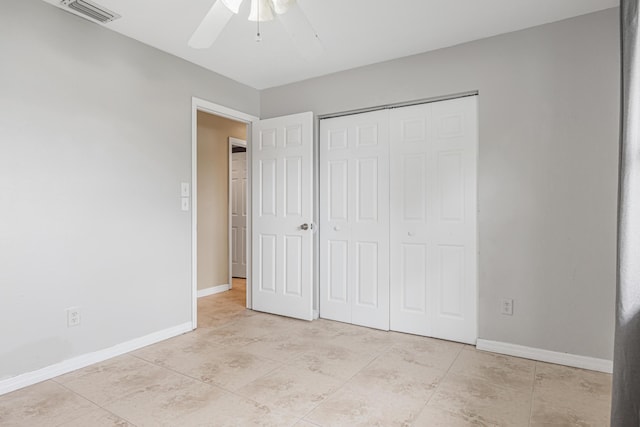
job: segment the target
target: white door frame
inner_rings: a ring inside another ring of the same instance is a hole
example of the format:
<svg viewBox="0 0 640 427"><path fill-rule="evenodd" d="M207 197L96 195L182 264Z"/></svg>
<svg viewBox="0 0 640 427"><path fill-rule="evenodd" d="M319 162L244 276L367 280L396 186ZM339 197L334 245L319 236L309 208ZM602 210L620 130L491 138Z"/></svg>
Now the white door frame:
<svg viewBox="0 0 640 427"><path fill-rule="evenodd" d="M228 215L228 224L229 234L228 238L229 244L228 243L229 255L229 273L228 277L229 289L232 289L233 285L232 262L233 249L232 230L232 160L233 148L234 146L247 148L247 141L232 137L228 137L228 165L229 181L228 206L229 210ZM249 182L247 177L247 192L245 196L249 198L250 193ZM247 243L249 239L248 232L245 236L245 251L248 247ZM247 211L247 222L248 222L250 213ZM248 210L249 207L249 200L246 200ZM247 276L249 269L247 265ZM247 223L247 232L249 229Z"/></svg>
<svg viewBox="0 0 640 427"><path fill-rule="evenodd" d="M252 122L260 120L258 117L195 97L192 97L192 134L191 153L192 155L191 164L191 266L192 306L192 329L197 329L197 223L197 112L200 111L245 123L247 126L247 161L250 162L251 156L251 128ZM247 308L251 308L251 270L248 266L247 271L247 290L246 294ZM248 196L248 203L247 234L251 236L251 198ZM247 261L250 266L251 254L251 239L247 239ZM247 176L248 195L250 194L251 182L251 171L248 169Z"/></svg>

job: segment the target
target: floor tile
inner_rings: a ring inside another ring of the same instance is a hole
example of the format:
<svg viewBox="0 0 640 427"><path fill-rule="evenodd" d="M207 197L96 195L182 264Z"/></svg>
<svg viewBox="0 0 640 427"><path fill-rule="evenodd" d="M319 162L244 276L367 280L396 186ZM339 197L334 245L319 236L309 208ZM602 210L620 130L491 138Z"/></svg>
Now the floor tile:
<svg viewBox="0 0 640 427"><path fill-rule="evenodd" d="M269 333L268 329L257 326L249 326L245 324L246 317L216 328L209 329L202 332L204 338L211 342L237 347L246 345Z"/></svg>
<svg viewBox="0 0 640 427"><path fill-rule="evenodd" d="M292 426L298 422L298 418L286 415L274 410L269 407L239 396L231 394L225 394L225 395L211 402L199 410L191 413L185 416L180 419L180 425L185 426L202 426L231 427L249 426L282 427Z"/></svg>
<svg viewBox="0 0 640 427"><path fill-rule="evenodd" d="M395 360L401 360L406 362L439 369L445 371L449 369L462 350L463 344L412 335L397 334L395 338L398 342L391 347L388 352L380 356L379 360L383 359L391 362Z"/></svg>
<svg viewBox="0 0 640 427"><path fill-rule="evenodd" d="M341 380L347 380L351 378L370 363L376 356L356 352L342 346L322 343L318 343L311 349L307 350L291 361L291 364L304 368L312 372L319 373L331 376Z"/></svg>
<svg viewBox="0 0 640 427"><path fill-rule="evenodd" d="M213 386L178 375L146 389L140 389L112 401L105 405L106 409L140 427L147 426L168 426L191 425L185 420L198 419L202 413L210 413L209 419L213 419L210 410L210 406L215 406L216 400L220 400L231 394Z"/></svg>
<svg viewBox="0 0 640 427"><path fill-rule="evenodd" d="M293 327L300 326L302 327L311 325L311 322L279 316L256 312L257 316L248 316L235 322L234 325L245 328L248 330L255 330L272 334L284 333Z"/></svg>
<svg viewBox="0 0 640 427"><path fill-rule="evenodd" d="M531 415L530 426L535 427L598 427L609 426L609 411L605 411L590 407L590 405L576 402L570 406L564 405L560 406L556 406L538 400L534 400Z"/></svg>
<svg viewBox="0 0 640 427"><path fill-rule="evenodd" d="M390 349L395 342L393 333L361 327L357 328L353 328L347 331L343 330L327 341L332 344L344 347L355 352L370 355L377 355Z"/></svg>
<svg viewBox="0 0 640 427"><path fill-rule="evenodd" d="M596 401L609 401L612 389L612 379L611 375L603 373L564 366L538 362L535 369L535 393L546 393L553 394L553 397L559 399L563 396L570 395Z"/></svg>
<svg viewBox="0 0 640 427"><path fill-rule="evenodd" d="M78 370L54 379L66 387L103 407L108 404L125 396L159 388L168 381L175 382L187 378L168 370L154 365L129 355L125 355Z"/></svg>
<svg viewBox="0 0 640 427"><path fill-rule="evenodd" d="M481 425L492 425L508 427L527 426L529 421L532 389L527 387L515 388L507 387L477 378L449 373L440 385L428 404L426 408L434 408L452 413L456 418Z"/></svg>
<svg viewBox="0 0 640 427"><path fill-rule="evenodd" d="M315 410L304 418L320 425L357 425L366 426L370 425L393 426L409 425L420 412L434 392L446 372L402 361L395 361L391 364L376 359L357 374L338 391L318 406Z"/></svg>
<svg viewBox="0 0 640 427"><path fill-rule="evenodd" d="M386 393L385 391L367 392L357 385L347 384L323 402L304 418L304 419L321 426L409 426L424 406L424 401L408 398L404 398L399 394Z"/></svg>
<svg viewBox="0 0 640 427"><path fill-rule="evenodd" d="M465 411L455 412L451 412L438 408L430 406L426 406L423 410L413 422L412 427L475 427L494 426L474 415L463 412Z"/></svg>
<svg viewBox="0 0 640 427"><path fill-rule="evenodd" d="M259 338L242 348L258 356L282 363L289 361L297 357L303 352L314 349L314 344L308 340L302 339L296 336L290 331L276 332Z"/></svg>
<svg viewBox="0 0 640 427"><path fill-rule="evenodd" d="M608 424L611 404L611 375L579 369L544 363L537 363L536 370L531 422L534 426L550 425L553 421L564 425L587 426L600 426Z"/></svg>
<svg viewBox="0 0 640 427"><path fill-rule="evenodd" d="M338 322L330 321L322 319L319 319L312 322L297 322L290 325L285 331L296 337L312 344L322 341L331 342L341 333L341 324Z"/></svg>
<svg viewBox="0 0 640 427"><path fill-rule="evenodd" d="M221 345L212 345L203 348L198 351L193 351L188 347L184 349L179 348L161 349L150 348L135 352L136 356L153 363L173 370L204 382L214 384L228 390L235 390L268 373L281 364L265 358L261 358L243 348L231 348Z"/></svg>
<svg viewBox="0 0 640 427"><path fill-rule="evenodd" d="M233 321L234 319L230 317L224 317L200 315L198 317L198 323L197 325L198 329L208 329L223 326Z"/></svg>
<svg viewBox="0 0 640 427"><path fill-rule="evenodd" d="M135 427L124 419L119 417L112 413L100 408L92 411L87 414L67 423L60 424L60 427Z"/></svg>
<svg viewBox="0 0 640 427"><path fill-rule="evenodd" d="M457 374L474 377L485 380L493 384L506 386L532 388L533 384L535 368L535 362L530 360L476 350L472 348L470 350L464 349L459 355L451 367L450 372Z"/></svg>
<svg viewBox="0 0 640 427"><path fill-rule="evenodd" d="M310 372L302 368L296 367L282 367L238 390L238 394L273 408L283 413L300 418L305 415L341 386L342 382L329 376Z"/></svg>
<svg viewBox="0 0 640 427"><path fill-rule="evenodd" d="M306 420L300 420L299 422L294 425L294 427L319 427L318 425L313 423Z"/></svg>
<svg viewBox="0 0 640 427"><path fill-rule="evenodd" d="M368 394L394 395L406 400L416 400L419 404L424 405L436 389L446 373L440 370L398 360L392 362L382 359L376 359L357 374L347 383L355 388L359 389L361 393Z"/></svg>
<svg viewBox="0 0 640 427"><path fill-rule="evenodd" d="M0 397L0 426L22 426L29 427L57 425L67 423L91 413L98 408L95 404L52 381L47 381L4 395Z"/></svg>

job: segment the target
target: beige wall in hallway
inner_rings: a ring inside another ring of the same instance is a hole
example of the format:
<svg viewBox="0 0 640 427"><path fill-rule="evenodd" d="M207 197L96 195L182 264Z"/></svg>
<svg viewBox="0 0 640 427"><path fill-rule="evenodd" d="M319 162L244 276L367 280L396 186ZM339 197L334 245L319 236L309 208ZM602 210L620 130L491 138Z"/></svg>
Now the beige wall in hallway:
<svg viewBox="0 0 640 427"><path fill-rule="evenodd" d="M204 289L228 283L229 273L228 225L228 179L229 175L228 164L228 137L246 140L246 124L206 113L198 112L197 122L198 130L197 188L198 244L198 290Z"/></svg>

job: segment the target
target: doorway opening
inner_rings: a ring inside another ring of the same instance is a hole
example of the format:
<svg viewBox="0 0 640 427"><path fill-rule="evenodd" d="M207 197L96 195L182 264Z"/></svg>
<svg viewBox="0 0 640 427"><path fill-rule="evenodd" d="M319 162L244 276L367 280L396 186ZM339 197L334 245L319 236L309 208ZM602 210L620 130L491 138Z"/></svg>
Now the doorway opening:
<svg viewBox="0 0 640 427"><path fill-rule="evenodd" d="M192 158L192 290L193 297L192 316L193 327L211 327L233 320L234 316L251 307L250 274L247 267L250 259L250 208L249 191L250 173L245 166L249 155L250 125L257 118L194 98L192 107L193 121ZM244 150L240 157L233 152Z"/></svg>

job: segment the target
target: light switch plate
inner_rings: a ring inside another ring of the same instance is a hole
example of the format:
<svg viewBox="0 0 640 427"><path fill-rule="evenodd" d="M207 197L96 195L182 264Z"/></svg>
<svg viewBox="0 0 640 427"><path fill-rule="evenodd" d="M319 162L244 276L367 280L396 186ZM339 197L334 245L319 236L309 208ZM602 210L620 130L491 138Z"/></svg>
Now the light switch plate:
<svg viewBox="0 0 640 427"><path fill-rule="evenodd" d="M182 197L181 200L181 210L184 211L188 211L189 209L189 198L187 197Z"/></svg>
<svg viewBox="0 0 640 427"><path fill-rule="evenodd" d="M181 197L189 197L190 195L190 187L189 183L183 182L181 184Z"/></svg>

